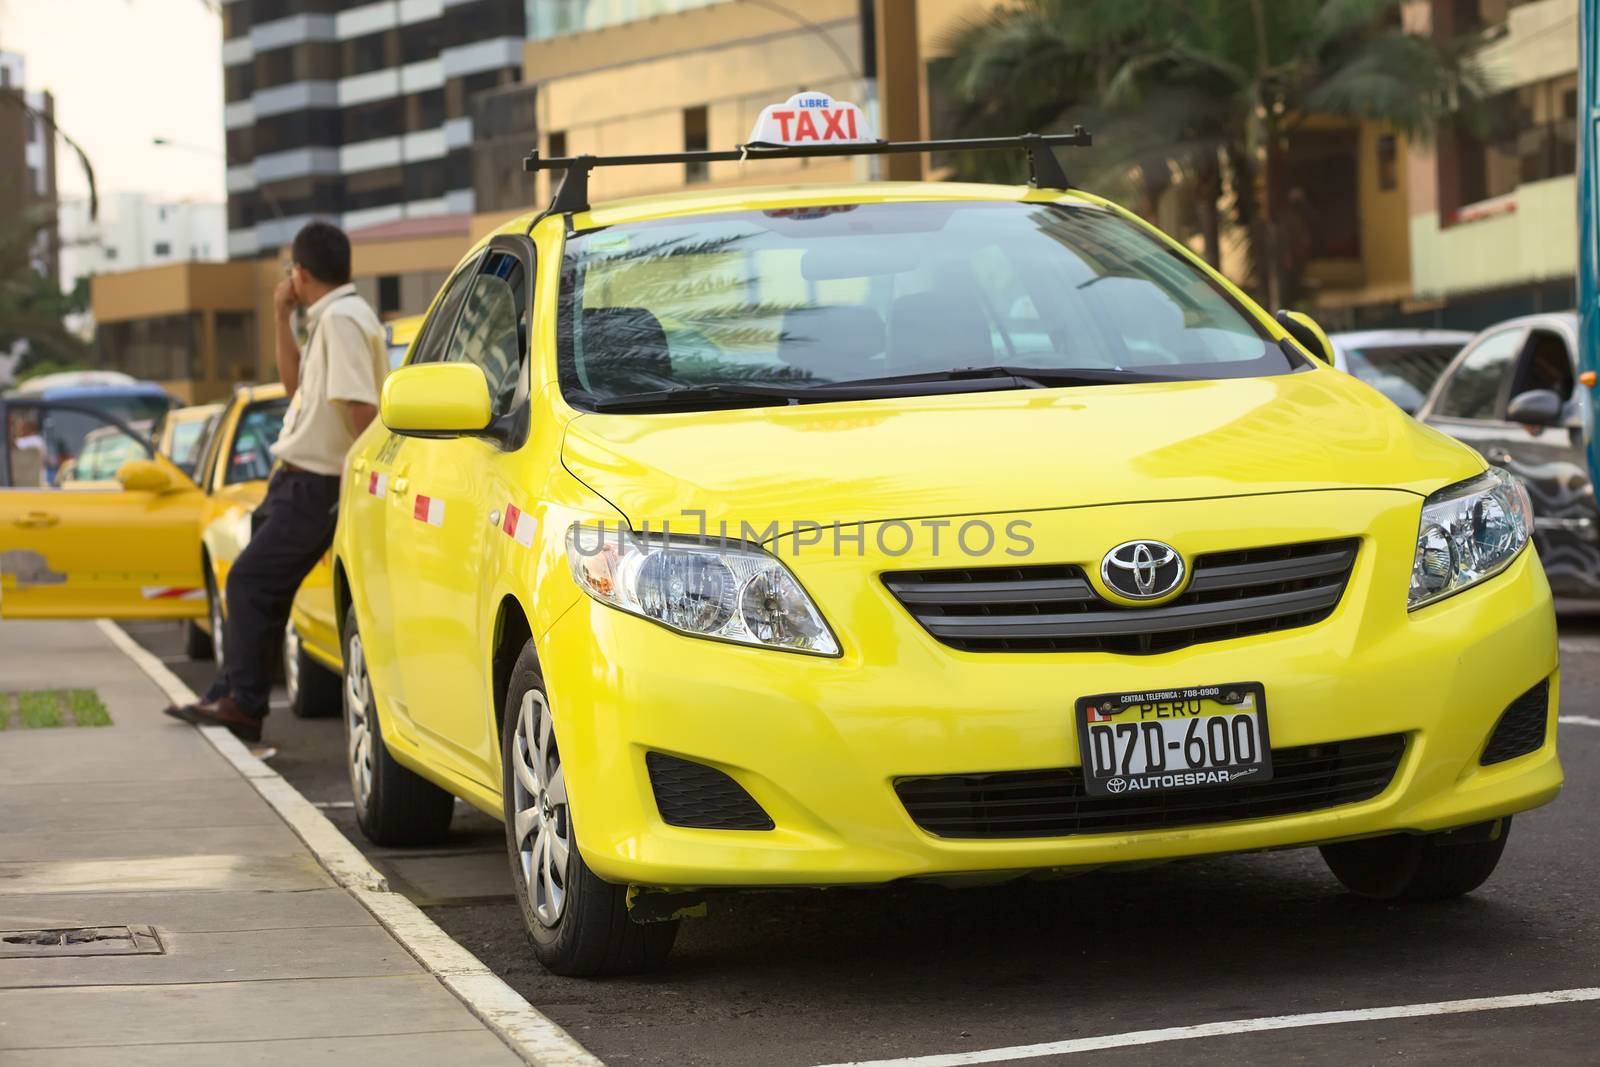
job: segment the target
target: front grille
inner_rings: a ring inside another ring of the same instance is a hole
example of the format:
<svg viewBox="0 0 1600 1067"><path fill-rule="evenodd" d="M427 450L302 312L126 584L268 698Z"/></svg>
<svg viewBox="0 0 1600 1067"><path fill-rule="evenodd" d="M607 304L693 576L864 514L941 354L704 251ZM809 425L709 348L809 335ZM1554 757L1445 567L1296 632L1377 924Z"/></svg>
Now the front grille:
<svg viewBox="0 0 1600 1067"><path fill-rule="evenodd" d="M1195 644L1306 626L1327 618L1339 602L1355 560L1358 540L1344 539L1204 554L1193 559L1193 576L1181 597L1154 607L1120 605L1102 599L1075 564L893 572L882 576L887 588L937 640L961 650L979 652L1097 651L1130 654L1162 653Z"/></svg>
<svg viewBox="0 0 1600 1067"><path fill-rule="evenodd" d="M721 771L706 765L656 752L647 752L646 763L658 809L663 820L670 825L692 828L744 830L772 830L776 824L742 786Z"/></svg>
<svg viewBox="0 0 1600 1067"><path fill-rule="evenodd" d="M1164 829L1302 813L1365 800L1383 793L1394 776L1406 747L1403 734L1272 750L1274 777L1268 781L1115 797L1088 796L1080 768L902 778L895 783L896 792L917 826L934 835L952 838L1027 838Z"/></svg>
<svg viewBox="0 0 1600 1067"><path fill-rule="evenodd" d="M1536 751L1544 745L1546 735L1548 714L1548 680L1544 680L1517 698L1503 711L1480 757L1480 765L1487 765L1506 761Z"/></svg>

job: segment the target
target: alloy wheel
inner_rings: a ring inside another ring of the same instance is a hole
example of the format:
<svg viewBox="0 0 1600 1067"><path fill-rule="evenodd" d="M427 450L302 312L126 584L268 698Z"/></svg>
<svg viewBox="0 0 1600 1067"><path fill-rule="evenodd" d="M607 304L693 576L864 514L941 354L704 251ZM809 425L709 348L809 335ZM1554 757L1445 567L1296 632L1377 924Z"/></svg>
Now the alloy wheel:
<svg viewBox="0 0 1600 1067"><path fill-rule="evenodd" d="M364 808L369 801L373 778L372 729L372 712L371 694L361 637L357 634L351 637L347 648L343 694L347 740L347 759L352 787L357 804Z"/></svg>
<svg viewBox="0 0 1600 1067"><path fill-rule="evenodd" d="M564 774L552 726L550 710L542 693L532 689L524 695L518 714L511 757L514 777L514 834L529 900L536 919L546 927L554 927L560 920L566 903L572 836Z"/></svg>
<svg viewBox="0 0 1600 1067"><path fill-rule="evenodd" d="M300 684L300 641L294 627L291 623L286 626L283 642L283 674L287 699L293 705L298 699Z"/></svg>
<svg viewBox="0 0 1600 1067"><path fill-rule="evenodd" d="M208 602L214 661L219 672L226 668L225 642L226 634L225 628L226 624L220 596L213 582L208 590Z"/></svg>

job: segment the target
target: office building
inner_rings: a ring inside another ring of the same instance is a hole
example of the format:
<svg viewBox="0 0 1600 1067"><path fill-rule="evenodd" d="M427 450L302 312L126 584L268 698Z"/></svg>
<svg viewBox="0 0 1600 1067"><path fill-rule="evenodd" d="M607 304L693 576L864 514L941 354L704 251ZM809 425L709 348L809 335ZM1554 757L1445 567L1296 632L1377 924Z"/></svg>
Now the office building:
<svg viewBox="0 0 1600 1067"><path fill-rule="evenodd" d="M470 149L475 137L471 101L479 93L520 80L525 26L524 4L505 0L222 0L225 121L227 139L228 253L239 258L282 248L310 218L330 219L353 231L441 215L470 216L476 208Z"/></svg>

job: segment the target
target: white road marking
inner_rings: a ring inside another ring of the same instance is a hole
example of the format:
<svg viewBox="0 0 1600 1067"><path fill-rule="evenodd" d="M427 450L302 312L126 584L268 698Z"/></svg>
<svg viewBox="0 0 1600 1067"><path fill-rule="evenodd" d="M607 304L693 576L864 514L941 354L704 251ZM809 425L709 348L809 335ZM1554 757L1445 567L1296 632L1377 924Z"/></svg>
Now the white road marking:
<svg viewBox="0 0 1600 1067"><path fill-rule="evenodd" d="M322 809L353 809L354 805L354 801L324 801L322 802L313 802L313 806Z"/></svg>
<svg viewBox="0 0 1600 1067"><path fill-rule="evenodd" d="M1600 986L1535 993L1439 1002L1246 1019L1124 1033L1038 1044L955 1053L835 1064L828 1067L958 1067L962 1065L999 1062L1235 1034L1319 1026L1488 1011L1600 1000Z"/></svg>
<svg viewBox="0 0 1600 1067"><path fill-rule="evenodd" d="M272 768L250 754L246 746L223 727L198 727L202 735L241 773L315 855L333 879L355 897L393 937L526 1063L556 1067L603 1067L603 1063L456 942L404 896L391 890L384 878L328 818ZM197 695L154 655L136 643L116 623L102 619L97 626L176 704L194 703Z"/></svg>
<svg viewBox="0 0 1600 1067"><path fill-rule="evenodd" d="M1567 724L1594 727L1600 727L1600 718L1596 718L1582 715L1560 715L1558 721L1562 724Z"/></svg>

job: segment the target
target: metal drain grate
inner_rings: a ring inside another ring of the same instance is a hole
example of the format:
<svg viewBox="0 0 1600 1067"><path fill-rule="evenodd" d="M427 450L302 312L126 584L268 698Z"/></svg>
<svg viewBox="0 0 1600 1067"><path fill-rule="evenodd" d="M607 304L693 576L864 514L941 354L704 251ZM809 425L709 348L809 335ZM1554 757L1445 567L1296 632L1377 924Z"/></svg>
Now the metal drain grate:
<svg viewBox="0 0 1600 1067"><path fill-rule="evenodd" d="M92 956L164 954L164 948L153 928L147 925L23 930L0 930L0 959L75 956Z"/></svg>

